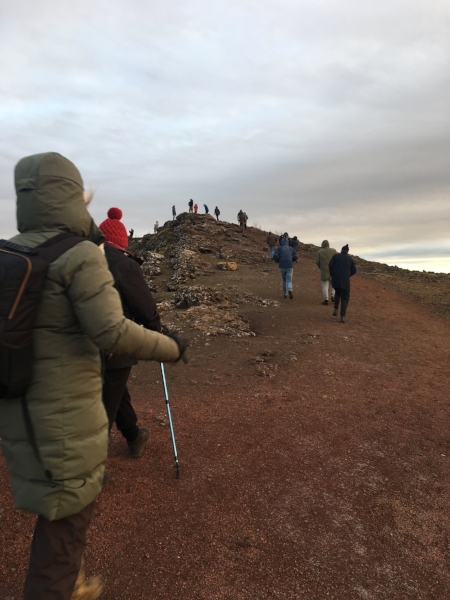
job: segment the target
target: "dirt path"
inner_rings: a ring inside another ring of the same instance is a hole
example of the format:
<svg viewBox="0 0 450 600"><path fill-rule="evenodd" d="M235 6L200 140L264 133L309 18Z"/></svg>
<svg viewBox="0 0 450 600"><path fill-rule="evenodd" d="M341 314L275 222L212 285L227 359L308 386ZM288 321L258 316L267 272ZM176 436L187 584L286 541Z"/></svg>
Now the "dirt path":
<svg viewBox="0 0 450 600"><path fill-rule="evenodd" d="M367 600L446 599L450 597L449 552L449 458L450 323L429 313L426 308L375 281L354 277L347 324L339 324L330 307L322 307L318 271L309 259L300 261L294 272L294 301L281 298L278 271L271 263L220 275L221 285L232 284L264 298L281 300L280 308L243 306L239 312L248 318L255 337L234 339L193 336L190 364L166 367L173 417L182 471L180 480L176 480L158 365L140 364L134 371L130 389L143 424L151 424L151 441L142 459L129 459L125 444L116 432L112 435L108 468L114 478L100 496L87 550L87 570L105 577L105 600L219 600L305 599ZM0 600L19 600L34 518L14 511L2 461ZM204 279L204 285L217 285L216 276Z"/></svg>

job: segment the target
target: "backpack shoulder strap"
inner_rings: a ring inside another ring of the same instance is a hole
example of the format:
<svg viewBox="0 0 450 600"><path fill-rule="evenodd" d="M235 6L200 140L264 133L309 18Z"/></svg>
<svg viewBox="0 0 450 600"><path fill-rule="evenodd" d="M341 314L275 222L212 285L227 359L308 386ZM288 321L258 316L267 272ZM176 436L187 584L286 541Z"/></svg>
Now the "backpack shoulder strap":
<svg viewBox="0 0 450 600"><path fill-rule="evenodd" d="M39 254L41 256L49 263L53 262L68 250L86 239L71 233L62 233L53 237L36 247Z"/></svg>

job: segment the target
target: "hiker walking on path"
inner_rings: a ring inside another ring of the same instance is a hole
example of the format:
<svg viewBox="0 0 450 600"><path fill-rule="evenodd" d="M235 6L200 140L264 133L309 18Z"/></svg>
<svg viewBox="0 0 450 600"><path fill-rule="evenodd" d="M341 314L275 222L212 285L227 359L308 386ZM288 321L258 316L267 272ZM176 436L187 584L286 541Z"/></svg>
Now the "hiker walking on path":
<svg viewBox="0 0 450 600"><path fill-rule="evenodd" d="M281 240L281 245L274 251L273 260L278 263L281 277L282 279L282 289L284 298L286 299L288 292L290 299L293 299L293 287L292 283L293 271L293 263L298 261L298 256L296 251L288 245L288 241L284 236Z"/></svg>
<svg viewBox="0 0 450 600"><path fill-rule="evenodd" d="M336 250L334 248L330 248L328 240L324 240L321 245L321 249L317 252L316 259L316 264L320 270L320 274L323 297L324 299L322 303L324 306L328 305L329 297L330 293L332 303L335 299L335 292L331 283L331 279L329 265L331 258L336 254Z"/></svg>
<svg viewBox="0 0 450 600"><path fill-rule="evenodd" d="M189 213L192 213L193 211L193 209L194 203L192 199L190 199L188 203L189 209Z"/></svg>
<svg viewBox="0 0 450 600"><path fill-rule="evenodd" d="M275 249L277 242L277 236L271 232L270 231L265 242L269 245L270 260L271 258L272 260Z"/></svg>
<svg viewBox="0 0 450 600"><path fill-rule="evenodd" d="M83 181L75 165L56 152L25 157L16 166L17 215L19 234L12 238L13 243L34 248L60 234L69 232L83 239L50 263L44 281L33 332L33 367L30 383L22 397L0 402L0 433L2 448L11 477L11 484L16 508L37 514L23 596L23 600L40 600L47 599L70 600L74 589L78 598L97 599L102 591L101 581L96 577L86 582L80 566L95 499L101 491L108 444L108 423L101 397L102 381L101 353L126 354L141 360L177 361L185 350L180 342L167 336L143 328L123 316L121 303L100 245L105 239L85 207Z"/></svg>
<svg viewBox="0 0 450 600"><path fill-rule="evenodd" d="M218 207L216 205L214 212L214 213L216 217L217 221L219 221L219 219L220 211Z"/></svg>
<svg viewBox="0 0 450 600"><path fill-rule="evenodd" d="M109 269L114 279L114 286L119 294L125 317L150 330L161 332L161 324L155 301L145 281L140 265L142 261L126 251L127 241L125 234L125 228L121 222L122 212L119 208L111 208L108 212L108 218L98 226L106 238L104 246ZM132 366L136 365L137 361L127 356L111 354L106 358L102 395L105 408L108 418L110 431L114 423L127 442L132 457L136 458L142 455L144 448L149 436L148 428L137 426L137 418L127 386L127 382Z"/></svg>
<svg viewBox="0 0 450 600"><path fill-rule="evenodd" d="M297 251L298 251L298 240L297 236L295 236L291 239L290 237L289 240L289 245Z"/></svg>
<svg viewBox="0 0 450 600"><path fill-rule="evenodd" d="M132 239L134 235L134 229L131 228L129 231L129 238Z"/></svg>
<svg viewBox="0 0 450 600"><path fill-rule="evenodd" d="M209 209L207 205L206 204L202 205L204 206L205 214L209 214Z"/></svg>
<svg viewBox="0 0 450 600"><path fill-rule="evenodd" d="M158 230L159 226L159 222L157 221L156 220L154 227L154 233L156 234Z"/></svg>
<svg viewBox="0 0 450 600"><path fill-rule="evenodd" d="M173 220L175 220L177 215L176 210L176 208L174 204L172 207L172 214Z"/></svg>
<svg viewBox="0 0 450 600"><path fill-rule="evenodd" d="M198 208L199 208L197 203L195 203L194 208L194 213L198 214L196 213L198 213Z"/></svg>
<svg viewBox="0 0 450 600"><path fill-rule="evenodd" d="M332 285L335 291L335 296L333 316L337 316L337 313L341 299L340 322L345 324L345 318L350 296L350 277L356 274L356 266L352 258L348 254L349 248L348 244L341 248L341 253L337 253L330 259L329 268L332 280Z"/></svg>

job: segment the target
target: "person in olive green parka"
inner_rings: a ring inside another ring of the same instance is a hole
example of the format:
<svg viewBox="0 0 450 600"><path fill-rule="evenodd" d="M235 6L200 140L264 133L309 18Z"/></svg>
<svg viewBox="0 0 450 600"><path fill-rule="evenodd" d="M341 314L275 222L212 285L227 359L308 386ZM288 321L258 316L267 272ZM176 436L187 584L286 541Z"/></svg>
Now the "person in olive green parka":
<svg viewBox="0 0 450 600"><path fill-rule="evenodd" d="M26 432L20 399L0 402L0 435L8 469L16 507L39 515L33 541L29 568L25 585L25 599L70 598L80 566L82 550L74 558L56 554L43 558L43 547L69 523L72 539L63 548L72 545L83 548L92 504L101 490L108 443L108 422L102 400L102 351L129 356L141 360L176 361L184 350L182 344L167 336L141 327L124 317L120 300L100 244L104 239L85 207L83 183L79 172L71 162L56 152L25 157L16 165L17 218L19 234L11 239L18 244L34 247L63 232L71 232L86 239L64 253L49 266L33 334L34 352L33 375L25 396L43 466L51 472L56 485L49 485ZM77 525L81 514L85 525Z"/></svg>
<svg viewBox="0 0 450 600"><path fill-rule="evenodd" d="M335 248L330 248L328 240L324 240L321 245L321 249L317 252L316 259L316 263L320 270L321 281L323 297L324 299L322 303L324 305L328 305L329 295L329 291L331 296L331 301L334 301L334 290L331 284L329 267L328 266L332 257L336 252Z"/></svg>

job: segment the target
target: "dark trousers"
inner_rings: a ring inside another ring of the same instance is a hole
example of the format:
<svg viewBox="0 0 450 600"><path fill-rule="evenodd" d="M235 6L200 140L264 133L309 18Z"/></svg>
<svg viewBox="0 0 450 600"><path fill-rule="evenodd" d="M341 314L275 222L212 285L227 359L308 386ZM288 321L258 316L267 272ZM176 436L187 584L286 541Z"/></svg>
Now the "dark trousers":
<svg viewBox="0 0 450 600"><path fill-rule="evenodd" d="M350 295L350 291L346 290L342 288L335 288L335 297L334 306L335 310L338 310L340 302L342 301L340 315L345 317Z"/></svg>
<svg viewBox="0 0 450 600"><path fill-rule="evenodd" d="M91 503L80 512L65 518L53 521L49 521L42 516L38 516L32 542L30 560L24 588L24 600L70 600L81 565L86 538L86 534L91 520L94 503Z"/></svg>
<svg viewBox="0 0 450 600"><path fill-rule="evenodd" d="M109 424L109 430L115 421L117 428L127 440L131 442L135 440L138 434L137 417L131 402L131 398L126 384L132 367L117 369L107 369L104 374L103 393L103 401L108 418Z"/></svg>

